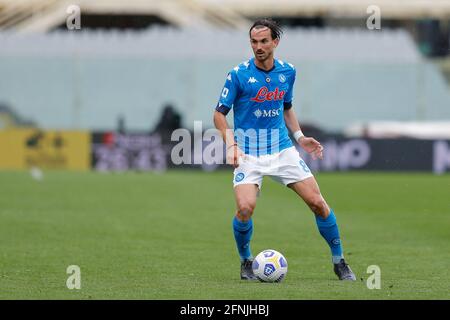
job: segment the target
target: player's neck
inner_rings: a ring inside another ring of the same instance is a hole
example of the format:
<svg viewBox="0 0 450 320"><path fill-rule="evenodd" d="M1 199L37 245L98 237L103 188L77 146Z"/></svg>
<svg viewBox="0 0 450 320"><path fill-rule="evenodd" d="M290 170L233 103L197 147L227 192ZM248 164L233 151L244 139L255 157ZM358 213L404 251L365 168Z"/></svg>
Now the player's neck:
<svg viewBox="0 0 450 320"><path fill-rule="evenodd" d="M262 62L256 59L254 61L255 65L260 69L267 71L269 71L273 68L274 64L274 58L272 57L269 58L263 61Z"/></svg>

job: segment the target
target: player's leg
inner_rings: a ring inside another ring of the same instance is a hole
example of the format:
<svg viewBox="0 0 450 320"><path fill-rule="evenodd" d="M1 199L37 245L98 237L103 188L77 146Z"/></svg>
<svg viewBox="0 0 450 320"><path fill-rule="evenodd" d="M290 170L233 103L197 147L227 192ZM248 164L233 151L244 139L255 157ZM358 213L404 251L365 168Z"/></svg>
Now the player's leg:
<svg viewBox="0 0 450 320"><path fill-rule="evenodd" d="M291 188L301 197L314 213L316 217L316 222L320 233L327 243L331 250L335 273L338 275L339 279L356 279L343 258L343 252L338 227L334 213L330 208L321 194L319 187L312 173L295 148L291 147L282 151L279 156L278 163L272 173L272 177L277 181Z"/></svg>
<svg viewBox="0 0 450 320"><path fill-rule="evenodd" d="M318 184L314 177L310 177L304 180L289 184L288 187L295 191L305 202L315 214L316 222L319 232L326 241L330 248L335 272L341 280L357 280L350 268L346 263L344 259L342 246L340 238L339 230L334 212L330 208L321 194Z"/></svg>
<svg viewBox="0 0 450 320"><path fill-rule="evenodd" d="M253 258L250 247L250 243L253 232L253 226L252 215L256 206L256 201L258 190L258 184L238 184L234 189L237 211L233 219L233 230L235 239L241 262L241 279L250 280L254 280L255 278L251 265Z"/></svg>
<svg viewBox="0 0 450 320"><path fill-rule="evenodd" d="M340 238L335 216L333 212L330 208L321 194L319 187L314 177L310 177L310 178L290 184L287 186L298 194L304 201L315 215L317 225L320 233L327 242L331 249L333 262L335 263L339 262L342 257L342 247L340 242Z"/></svg>

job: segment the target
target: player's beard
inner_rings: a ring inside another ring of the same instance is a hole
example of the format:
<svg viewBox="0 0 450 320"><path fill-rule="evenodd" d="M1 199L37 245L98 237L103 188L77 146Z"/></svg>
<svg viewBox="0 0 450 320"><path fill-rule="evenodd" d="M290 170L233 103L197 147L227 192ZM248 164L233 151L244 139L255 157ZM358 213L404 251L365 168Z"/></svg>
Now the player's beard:
<svg viewBox="0 0 450 320"><path fill-rule="evenodd" d="M255 57L258 61L263 62L267 61L271 56L271 53L269 52L264 52L261 54L259 54L255 52Z"/></svg>

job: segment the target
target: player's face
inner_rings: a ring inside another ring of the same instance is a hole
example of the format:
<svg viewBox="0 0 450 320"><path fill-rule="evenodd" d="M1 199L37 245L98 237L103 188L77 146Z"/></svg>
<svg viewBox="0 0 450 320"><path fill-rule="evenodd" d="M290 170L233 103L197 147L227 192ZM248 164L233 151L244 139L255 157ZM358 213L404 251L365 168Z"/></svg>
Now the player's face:
<svg viewBox="0 0 450 320"><path fill-rule="evenodd" d="M255 57L258 61L263 62L269 59L273 59L273 50L277 47L279 40L277 39L272 39L271 32L269 28L265 27L265 28L256 29L256 28L252 29L250 36L250 40L251 44Z"/></svg>

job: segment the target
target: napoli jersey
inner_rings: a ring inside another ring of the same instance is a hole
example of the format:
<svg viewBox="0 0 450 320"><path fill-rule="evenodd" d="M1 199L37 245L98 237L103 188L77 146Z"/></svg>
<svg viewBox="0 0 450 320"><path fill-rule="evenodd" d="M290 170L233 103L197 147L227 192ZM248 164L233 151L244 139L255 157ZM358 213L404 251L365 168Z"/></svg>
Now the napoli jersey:
<svg viewBox="0 0 450 320"><path fill-rule="evenodd" d="M283 114L284 110L292 107L293 89L296 73L294 65L275 59L273 69L266 71L257 67L253 58L238 65L228 73L216 110L226 114L232 109L234 113L234 135L239 148L247 154L258 156L276 153L293 145L285 123Z"/></svg>

